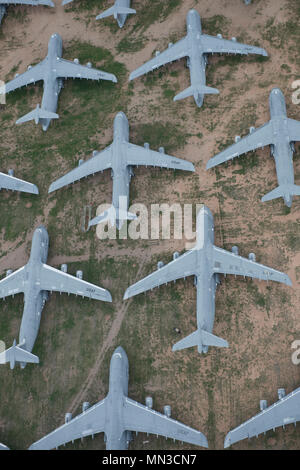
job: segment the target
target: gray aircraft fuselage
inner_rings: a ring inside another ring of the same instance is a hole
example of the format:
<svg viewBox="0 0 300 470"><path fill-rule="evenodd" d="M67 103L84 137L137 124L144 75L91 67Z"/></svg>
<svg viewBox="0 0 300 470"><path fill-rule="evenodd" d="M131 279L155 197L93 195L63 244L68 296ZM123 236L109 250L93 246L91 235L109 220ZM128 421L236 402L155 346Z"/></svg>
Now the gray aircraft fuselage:
<svg viewBox="0 0 300 470"><path fill-rule="evenodd" d="M130 441L132 440L130 431L124 430L122 415L123 415L122 409L124 400L128 395L129 369L129 365L127 355L122 347L118 347L114 352L110 364L109 389L107 397L107 415L110 419L107 419L105 431L106 449L109 450L127 450Z"/></svg>
<svg viewBox="0 0 300 470"><path fill-rule="evenodd" d="M198 272L195 277L195 281L197 292L197 325L198 329L207 331L208 333L212 333L214 324L215 314L215 295L217 286L219 283L218 274L214 273L211 261L210 260L214 258L211 252L213 250L214 242L214 221L213 216L210 210L206 205L201 210L201 211L197 220L197 241L195 249L197 252L197 265L199 268ZM207 353L208 349L208 346L203 345L198 347L199 353Z"/></svg>
<svg viewBox="0 0 300 470"><path fill-rule="evenodd" d="M271 92L269 98L270 114L272 123L274 139L274 144L271 145L271 153L275 161L277 177L279 186L294 184L294 179L293 156L294 148L290 141L289 134L287 112L285 98L282 92L279 88L274 88ZM287 193L284 197L285 204L289 207L292 205L293 195Z"/></svg>
<svg viewBox="0 0 300 470"><path fill-rule="evenodd" d="M48 292L39 290L38 271L40 265L46 263L48 255L49 239L48 233L44 226L40 226L35 231L33 237L30 257L26 267L27 279L24 288L24 307L19 336L19 341L20 345L24 341L23 349L31 352L34 346L39 329L42 311L44 307L45 303L48 298ZM26 363L21 363L21 368L25 367Z"/></svg>
<svg viewBox="0 0 300 470"><path fill-rule="evenodd" d="M190 56L187 60L187 64L189 68L190 72L191 86L196 88L200 85L201 86L206 86L206 76L207 56L205 53L201 53L201 42L202 28L200 15L195 9L188 11L186 20L187 24L187 36L190 48L192 52ZM198 94L194 97L197 105L200 107L202 106L204 99L204 94Z"/></svg>
<svg viewBox="0 0 300 470"><path fill-rule="evenodd" d="M112 177L113 181L112 202L113 207L118 210L120 203L120 198L122 198L126 204L122 209L127 211L129 206L129 194L131 177L133 176L132 168L127 163L126 152L123 156L123 142L129 142L129 125L127 117L123 112L119 112L114 119L114 136L112 145L113 149L112 154Z"/></svg>
<svg viewBox="0 0 300 470"><path fill-rule="evenodd" d="M48 69L48 73L45 74L43 95L41 107L51 112L55 113L57 109L59 95L63 86L63 78L57 78L56 74L51 72L55 69L55 65L57 58L62 58L62 38L56 33L51 36L48 45L48 53L46 57L43 62L45 63ZM41 118L40 121L42 125L43 130L46 131L51 123L51 119L47 119Z"/></svg>

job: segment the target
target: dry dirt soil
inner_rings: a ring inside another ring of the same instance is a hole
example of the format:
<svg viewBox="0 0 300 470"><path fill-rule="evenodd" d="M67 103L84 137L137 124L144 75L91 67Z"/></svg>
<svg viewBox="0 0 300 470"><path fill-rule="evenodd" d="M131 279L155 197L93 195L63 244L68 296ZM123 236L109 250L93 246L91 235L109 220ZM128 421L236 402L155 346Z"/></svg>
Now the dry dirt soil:
<svg viewBox="0 0 300 470"><path fill-rule="evenodd" d="M129 396L142 402L148 394L153 396L155 409L162 410L164 404L171 404L173 417L206 433L211 449L222 449L226 432L258 412L260 399L276 402L278 388L283 387L289 392L298 387L300 381L299 366L291 364L292 342L300 338L300 241L299 234L300 198L295 198L291 211L279 200L263 204L260 197L278 185L269 147L211 171L205 171L206 162L223 147L232 143L236 135L246 135L250 126L260 126L269 119L268 94L274 86L280 86L286 97L289 117L300 119L300 107L292 103L292 82L300 78L299 25L300 13L298 0L254 0L249 7L240 0L132 1L138 15L130 17L121 31L112 19L95 22L95 15L112 3L108 0L76 1L64 9L57 0L55 9L10 7L0 29L0 78L6 81L46 56L49 36L56 31L63 37L65 59L77 58L118 75L118 85L67 81L59 99L59 118L45 133L32 122L16 127L15 120L41 103L42 85L37 84L10 94L0 112L0 152L1 172L13 167L17 176L37 184L40 190L39 197L2 191L0 196L0 275L8 268L16 269L27 262L33 229L41 223L46 224L50 238L49 264L55 266L67 261L71 273L83 268L85 279L110 289L114 298L112 305L61 295L52 295L44 310L38 338L33 352L40 357L40 365L11 371L7 365L0 368L0 441L15 449L24 449L62 423L66 412L80 413L82 401L96 402L107 393L109 361L115 346L122 345L128 353L130 365ZM92 205L94 215L98 204L111 201L112 184L109 171L48 196L49 184L75 166L79 158L88 158L94 149L102 149L111 143L113 118L120 109L127 113L130 124L131 142L141 144L146 140L155 149L164 144L167 152L192 161L197 169L194 175L178 174L163 170L138 168L131 184L131 201L150 204L159 202L206 203L215 215L216 245L229 249L238 244L242 256L254 251L258 261L288 273L293 281L293 287L230 277L224 278L217 292L214 334L228 340L230 346L227 350L212 348L202 357L193 349L172 354L171 347L179 338L172 329L180 327L182 338L196 328L196 294L192 279L166 286L126 302L121 301L126 287L154 270L158 260L169 261L174 251L184 252L186 240L113 240L99 241L94 229L82 234L80 227L84 206ZM220 96L207 96L203 107L198 109L191 98L174 104L173 95L189 86L189 73L183 60L129 83L129 73L151 57L155 50L162 50L185 34L185 16L190 7L197 8L202 18L204 32L231 37L264 47L270 58L219 56L210 57L207 72L207 84L220 90ZM298 449L300 442L300 429L291 427L233 445L234 449ZM23 306L22 296L2 302L0 316L0 337L8 347L18 335ZM191 446L139 434L130 446L135 449L187 449ZM84 449L104 449L101 435L66 447ZM300 147L296 147L294 163L296 184L300 184Z"/></svg>

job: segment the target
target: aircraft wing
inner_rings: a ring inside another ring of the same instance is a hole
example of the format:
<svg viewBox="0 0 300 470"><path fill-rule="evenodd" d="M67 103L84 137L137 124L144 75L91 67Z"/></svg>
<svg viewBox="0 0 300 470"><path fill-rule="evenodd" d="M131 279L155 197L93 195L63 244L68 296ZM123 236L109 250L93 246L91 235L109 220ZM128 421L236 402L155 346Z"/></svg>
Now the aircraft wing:
<svg viewBox="0 0 300 470"><path fill-rule="evenodd" d="M12 4L17 5L15 4L28 5L36 6L38 5L42 5L54 7L55 6L52 0L0 0L0 5L2 4L7 5Z"/></svg>
<svg viewBox="0 0 300 470"><path fill-rule="evenodd" d="M209 169L234 158L242 155L246 153L266 146L272 144L274 139L273 130L271 122L269 122L251 133L234 144L212 158L208 162L206 168Z"/></svg>
<svg viewBox="0 0 300 470"><path fill-rule="evenodd" d="M288 124L289 134L291 141L297 142L295 141L300 141L300 122L292 119L288 119Z"/></svg>
<svg viewBox="0 0 300 470"><path fill-rule="evenodd" d="M180 59L189 55L188 41L186 36L185 37L167 49L156 56L134 71L130 75L130 81L144 74L154 70L158 68L167 63Z"/></svg>
<svg viewBox="0 0 300 470"><path fill-rule="evenodd" d="M201 37L201 44L203 52L208 53L221 53L244 54L256 54L264 56L268 56L267 52L262 48L245 44L240 43L234 40L228 40L221 38L216 37L203 34Z"/></svg>
<svg viewBox="0 0 300 470"><path fill-rule="evenodd" d="M79 295L83 297L88 297L93 299L111 302L111 294L107 290L87 282L76 277L63 272L45 264L43 264L40 273L40 286L41 290L63 292L71 294Z"/></svg>
<svg viewBox="0 0 300 470"><path fill-rule="evenodd" d="M22 267L8 276L0 280L0 299L20 293L24 292L25 272L26 274L25 267Z"/></svg>
<svg viewBox="0 0 300 470"><path fill-rule="evenodd" d="M95 173L111 168L112 162L112 158L111 145L104 150L95 154L95 155L85 162L51 184L49 189L49 193L54 191L81 179Z"/></svg>
<svg viewBox="0 0 300 470"><path fill-rule="evenodd" d="M142 165L147 166L151 166L174 169L177 169L189 171L195 171L194 165L192 163L185 160L168 155L164 153L154 151L143 147L128 143L127 146L127 161L128 165L137 166Z"/></svg>
<svg viewBox="0 0 300 470"><path fill-rule="evenodd" d="M267 408L241 425L229 432L225 438L224 447L228 447L234 443L244 439L253 437L272 429L289 424L296 424L297 421L300 421L300 387L293 392L283 398L271 406Z"/></svg>
<svg viewBox="0 0 300 470"><path fill-rule="evenodd" d="M25 72L21 74L16 76L13 80L10 81L0 88L0 94L8 93L16 89L36 82L44 79L45 73L44 60L38 64L30 68Z"/></svg>
<svg viewBox="0 0 300 470"><path fill-rule="evenodd" d="M207 439L201 432L187 426L175 420L153 410L137 402L126 397L124 404L124 426L126 430L154 434L200 446L208 447Z"/></svg>
<svg viewBox="0 0 300 470"><path fill-rule="evenodd" d="M196 266L196 253L192 250L191 250L159 269L154 272L131 286L125 291L124 299L127 299L131 297L159 286L178 279L190 276L195 274Z"/></svg>
<svg viewBox="0 0 300 470"><path fill-rule="evenodd" d="M84 65L78 64L77 63L60 58L58 58L55 66L55 70L57 77L66 78L80 78L96 80L106 80L111 81L116 83L117 79L115 75Z"/></svg>
<svg viewBox="0 0 300 470"><path fill-rule="evenodd" d="M55 430L34 443L29 448L29 450L48 450L56 448L71 441L99 433L104 431L106 415L106 398L89 409Z"/></svg>
<svg viewBox="0 0 300 470"><path fill-rule="evenodd" d="M29 183L9 175L4 174L0 172L0 189L4 188L9 190L25 192L34 194L38 194L38 189L36 185Z"/></svg>
<svg viewBox="0 0 300 470"><path fill-rule="evenodd" d="M269 281L269 280L283 283L290 286L293 285L288 275L281 272L258 263L234 254L220 248L214 246L213 255L213 261L214 265L213 268L215 273L231 274L245 276Z"/></svg>

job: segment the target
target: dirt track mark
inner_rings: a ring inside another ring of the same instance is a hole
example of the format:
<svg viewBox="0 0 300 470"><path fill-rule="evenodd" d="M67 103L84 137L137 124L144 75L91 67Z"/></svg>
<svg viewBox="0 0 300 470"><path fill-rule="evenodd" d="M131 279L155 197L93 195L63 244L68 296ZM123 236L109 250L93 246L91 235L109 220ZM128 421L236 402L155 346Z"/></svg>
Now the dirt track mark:
<svg viewBox="0 0 300 470"><path fill-rule="evenodd" d="M118 334L120 330L123 320L132 301L132 298L122 303L117 315L113 322L112 326L109 333L100 350L96 358L95 363L83 385L81 389L72 402L70 408L70 412L73 413L77 408L81 402L83 402L86 397L87 393L100 369L106 352L112 345L114 340ZM136 282L139 278L145 263L146 258L143 259L140 265L134 282Z"/></svg>

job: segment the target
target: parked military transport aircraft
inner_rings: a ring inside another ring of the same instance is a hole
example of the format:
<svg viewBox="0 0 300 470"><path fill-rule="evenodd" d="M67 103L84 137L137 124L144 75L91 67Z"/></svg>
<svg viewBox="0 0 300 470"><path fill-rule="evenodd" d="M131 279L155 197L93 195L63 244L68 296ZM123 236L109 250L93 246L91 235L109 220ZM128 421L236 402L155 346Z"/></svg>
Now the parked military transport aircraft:
<svg viewBox="0 0 300 470"><path fill-rule="evenodd" d="M48 46L48 53L45 59L41 62L33 67L29 66L27 71L22 74L17 76L5 85L0 92L4 93L8 93L16 89L40 80L44 80L44 90L42 102L42 106L37 105L36 109L17 120L17 125L34 119L36 124L41 123L45 132L49 127L51 120L59 117L56 113L59 94L63 86L63 78L75 78L97 80L108 80L116 83L117 79L114 75L92 68L90 63L85 66L79 64L78 59L74 59L74 62L62 59L62 39L60 35L56 33L51 36Z"/></svg>
<svg viewBox="0 0 300 470"><path fill-rule="evenodd" d="M113 6L97 16L96 18L97 20L105 18L113 15L114 17L117 21L120 28L122 28L124 25L129 14L135 14L136 12L137 11L129 7L131 2L130 0L115 0L115 2L114 6Z"/></svg>
<svg viewBox="0 0 300 470"><path fill-rule="evenodd" d="M171 418L171 407L167 405L164 408L164 415L152 409L153 401L151 397L146 397L146 407L128 397L129 366L126 353L122 347L118 347L113 354L110 365L109 392L105 399L91 407L87 402L83 403L83 413L73 419L71 414L67 413L65 417L65 424L30 446L30 450L48 450L78 439L104 432L107 450L127 450L134 431L154 434L204 447L208 447L207 439L203 434Z"/></svg>
<svg viewBox="0 0 300 470"><path fill-rule="evenodd" d="M220 282L219 275L224 274L240 275L265 280L271 280L291 285L291 279L285 274L257 263L252 252L247 260L239 256L237 247L232 248L232 253L214 246L214 223L212 214L208 207L204 206L199 211L197 217L197 240L194 248L181 255L174 253L172 262L163 267L163 262L159 262L157 271L149 275L128 288L123 298L126 299L172 281L190 276L194 276L197 293L197 331L178 342L173 347L173 351L198 346L198 353L206 353L209 346L228 347L228 342L212 334L215 314L215 294L217 286Z"/></svg>
<svg viewBox="0 0 300 470"><path fill-rule="evenodd" d="M6 12L7 7L10 5L30 5L34 6L43 5L52 7L56 6L54 4L51 0L0 0L0 25Z"/></svg>
<svg viewBox="0 0 300 470"><path fill-rule="evenodd" d="M125 220L137 218L136 216L128 212L129 198L129 185L133 173L132 166L152 166L189 171L195 171L193 164L184 160L164 154L164 148L160 148L158 153L149 149L149 144L144 144L144 148L133 144L129 142L129 126L127 118L123 112L119 112L116 116L114 122L114 139L111 145L101 152L95 151L92 158L85 162L80 161L78 167L56 181L52 183L49 189L49 193L61 188L89 175L111 168L113 181L113 196L112 207L89 222L89 226L95 225L101 222L110 221L113 226L116 222L116 225L120 229ZM124 207L120 207L120 202L125 201Z"/></svg>
<svg viewBox="0 0 300 470"><path fill-rule="evenodd" d="M0 443L0 450L9 450L9 448L3 444Z"/></svg>
<svg viewBox="0 0 300 470"><path fill-rule="evenodd" d="M207 164L208 169L230 160L243 154L269 145L271 146L271 154L275 160L277 176L279 186L267 194L262 198L262 202L269 201L281 197L283 198L286 205L291 208L293 195L300 195L300 186L294 185L293 152L295 151L294 142L300 141L300 122L287 117L286 105L284 95L280 89L275 88L270 92L269 100L271 120L266 124L257 129L253 128L250 129L250 134L242 139L238 135L236 138L236 143L209 160Z"/></svg>
<svg viewBox="0 0 300 470"><path fill-rule="evenodd" d="M67 274L67 264L61 265L61 271L47 265L46 263L48 255L49 237L45 226L40 226L34 231L30 258L28 264L14 272L8 271L6 277L0 281L0 299L20 293L24 293L24 308L19 337L19 344L17 345L15 339L12 347L0 354L0 365L9 362L12 370L16 362L20 363L21 368L25 367L27 363L39 363L39 358L31 353L38 333L41 318L41 314L50 292L55 291L60 292L64 292L103 301L111 302L111 294L106 290L82 280L82 271L77 271L76 277Z"/></svg>
<svg viewBox="0 0 300 470"><path fill-rule="evenodd" d="M228 40L224 40L220 34L216 38L202 33L201 19L199 13L193 9L187 13L187 36L179 41L174 45L170 43L168 49L161 53L157 52L155 57L131 73L130 81L144 74L154 70L168 63L182 58L187 57L187 64L190 70L191 86L182 92L175 96L174 101L180 100L192 95L198 107L202 106L205 94L219 94L218 90L206 86L206 77L207 55L215 53L224 53L241 54L245 55L250 54L257 54L267 56L267 52L261 48L238 43L235 38Z"/></svg>
<svg viewBox="0 0 300 470"><path fill-rule="evenodd" d="M300 388L299 388L286 396L284 389L278 389L278 395L279 401L267 408L267 404L266 400L260 400L260 406L261 412L244 423L231 431L227 435L223 446L226 448L239 441L244 439L253 437L272 429L282 426L283 428L290 423L295 425L300 419Z"/></svg>
<svg viewBox="0 0 300 470"><path fill-rule="evenodd" d="M39 192L37 186L33 184L27 182L14 177L13 174L13 170L9 170L9 174L7 175L1 172L0 173L0 190L3 189L18 191L35 194L39 194Z"/></svg>

